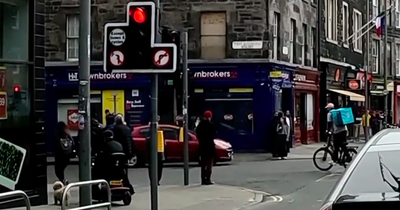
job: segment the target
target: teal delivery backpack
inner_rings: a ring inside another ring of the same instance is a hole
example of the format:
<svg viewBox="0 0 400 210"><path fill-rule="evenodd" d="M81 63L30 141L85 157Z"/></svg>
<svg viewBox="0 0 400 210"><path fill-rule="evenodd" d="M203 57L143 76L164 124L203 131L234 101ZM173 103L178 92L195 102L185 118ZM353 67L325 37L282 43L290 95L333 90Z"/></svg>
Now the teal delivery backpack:
<svg viewBox="0 0 400 210"><path fill-rule="evenodd" d="M354 123L354 118L353 113L351 108L338 108L340 109L331 110L332 117L333 119L333 123L338 126L346 125Z"/></svg>

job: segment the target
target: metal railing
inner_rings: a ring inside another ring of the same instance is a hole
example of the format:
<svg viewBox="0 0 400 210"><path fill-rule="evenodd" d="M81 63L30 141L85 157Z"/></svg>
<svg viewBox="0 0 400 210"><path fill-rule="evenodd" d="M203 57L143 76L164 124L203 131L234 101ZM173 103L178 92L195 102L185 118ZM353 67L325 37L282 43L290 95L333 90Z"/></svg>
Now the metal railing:
<svg viewBox="0 0 400 210"><path fill-rule="evenodd" d="M29 198L25 192L20 190L16 190L14 191L7 192L3 193L0 193L0 199L4 199L13 197L22 196L24 200L25 205L27 210L30 210L31 208L31 206Z"/></svg>
<svg viewBox="0 0 400 210"><path fill-rule="evenodd" d="M66 202L67 194L70 190L70 189L74 187L89 186L96 184L105 184L107 192L108 202L101 203L89 205L90 206L85 206L74 208L68 209L71 210L89 210L94 209L107 207L108 210L111 210L111 190L109 185L107 181L105 180L93 180L89 181L85 181L81 182L71 183L66 186L64 191L62 195L61 208L61 210L66 210Z"/></svg>

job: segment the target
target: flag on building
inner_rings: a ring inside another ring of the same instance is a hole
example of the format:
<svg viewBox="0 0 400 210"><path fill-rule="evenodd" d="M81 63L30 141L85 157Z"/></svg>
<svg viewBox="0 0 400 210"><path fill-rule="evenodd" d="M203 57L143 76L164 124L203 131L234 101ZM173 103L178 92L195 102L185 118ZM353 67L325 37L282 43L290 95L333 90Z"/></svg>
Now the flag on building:
<svg viewBox="0 0 400 210"><path fill-rule="evenodd" d="M385 19L386 19L385 14L385 12L380 13L376 18L375 21L376 30L376 34L379 36L382 36L383 34L386 22Z"/></svg>

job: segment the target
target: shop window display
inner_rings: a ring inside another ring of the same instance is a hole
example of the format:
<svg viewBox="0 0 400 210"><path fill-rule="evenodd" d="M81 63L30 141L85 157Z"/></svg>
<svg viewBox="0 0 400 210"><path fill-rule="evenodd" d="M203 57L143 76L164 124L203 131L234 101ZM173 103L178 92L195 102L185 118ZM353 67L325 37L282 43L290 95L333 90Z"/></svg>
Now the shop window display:
<svg viewBox="0 0 400 210"><path fill-rule="evenodd" d="M18 61L27 61L29 52L28 48L29 42L29 36L28 5L26 1L22 0L0 0L0 59Z"/></svg>
<svg viewBox="0 0 400 210"><path fill-rule="evenodd" d="M30 98L28 89L29 87L27 66L23 65L9 64L0 64L0 128L15 127L24 126L28 125L29 121L30 111Z"/></svg>
<svg viewBox="0 0 400 210"><path fill-rule="evenodd" d="M0 193L7 190L24 189L30 184L28 182L20 181L20 176L24 164L30 165L25 157L29 155L30 142L26 140L30 138L30 121L31 106L29 86L29 21L28 17L29 13L29 4L27 0L0 0ZM27 180L26 177L21 180Z"/></svg>

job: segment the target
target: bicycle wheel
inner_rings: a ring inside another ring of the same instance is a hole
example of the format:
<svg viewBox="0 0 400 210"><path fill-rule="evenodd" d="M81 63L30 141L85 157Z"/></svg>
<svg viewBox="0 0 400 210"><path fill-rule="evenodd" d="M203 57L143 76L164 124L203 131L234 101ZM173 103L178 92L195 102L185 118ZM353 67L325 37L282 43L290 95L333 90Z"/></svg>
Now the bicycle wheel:
<svg viewBox="0 0 400 210"><path fill-rule="evenodd" d="M326 147L322 147L315 151L314 155L313 156L313 162L316 168L317 168L322 171L326 171L330 170L333 166L334 165L328 162L331 161L333 156L332 152L327 148ZM326 167L320 166L319 162L323 163L327 163L327 165Z"/></svg>

